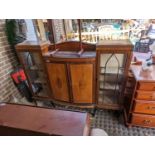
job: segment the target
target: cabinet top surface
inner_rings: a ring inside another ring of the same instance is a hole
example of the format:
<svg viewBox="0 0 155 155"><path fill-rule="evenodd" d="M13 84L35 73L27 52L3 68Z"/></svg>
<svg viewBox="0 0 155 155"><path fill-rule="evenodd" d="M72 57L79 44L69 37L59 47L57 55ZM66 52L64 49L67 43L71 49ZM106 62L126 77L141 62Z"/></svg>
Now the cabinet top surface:
<svg viewBox="0 0 155 155"><path fill-rule="evenodd" d="M34 49L40 49L46 47L47 47L51 44L47 41L25 41L16 45L16 50L31 50L29 49L34 50L32 49L36 50Z"/></svg>
<svg viewBox="0 0 155 155"><path fill-rule="evenodd" d="M21 105L11 104L3 104L5 105L0 105L0 126L6 126L21 129L39 132L48 134L53 135L51 134L58 135L82 135L83 133L84 128L87 122L87 118L88 114L86 113L75 112L59 110L41 108Z"/></svg>
<svg viewBox="0 0 155 155"><path fill-rule="evenodd" d="M24 45L33 46L41 46L45 44L49 44L49 42L47 41L25 41L16 45L19 46L23 45L22 46Z"/></svg>
<svg viewBox="0 0 155 155"><path fill-rule="evenodd" d="M147 71L142 70L142 66L140 65L131 65L131 69L133 74L137 81L150 82L155 82L155 65L150 66L150 70L152 71L145 70Z"/></svg>
<svg viewBox="0 0 155 155"><path fill-rule="evenodd" d="M43 55L46 57L61 58L95 58L96 56L96 52L90 51L86 51L84 52L80 55L78 55L78 52L72 51L59 51L51 55L50 52L49 52Z"/></svg>
<svg viewBox="0 0 155 155"><path fill-rule="evenodd" d="M131 42L129 41L131 40L105 40L103 41L98 41L100 42L96 45L99 46L133 46Z"/></svg>

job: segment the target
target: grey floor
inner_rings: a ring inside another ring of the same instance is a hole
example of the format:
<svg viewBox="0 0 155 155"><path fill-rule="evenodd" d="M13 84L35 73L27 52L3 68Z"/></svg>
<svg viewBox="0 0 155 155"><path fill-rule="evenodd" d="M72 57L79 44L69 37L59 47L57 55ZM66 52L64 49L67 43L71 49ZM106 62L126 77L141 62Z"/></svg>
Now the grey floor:
<svg viewBox="0 0 155 155"><path fill-rule="evenodd" d="M105 130L108 134L108 135L113 136L154 136L155 134L155 129L148 128L134 127L129 128L124 125L123 113L122 115L121 113L119 117L115 112L106 110L98 110L96 113L95 117L92 120L92 128L100 128Z"/></svg>

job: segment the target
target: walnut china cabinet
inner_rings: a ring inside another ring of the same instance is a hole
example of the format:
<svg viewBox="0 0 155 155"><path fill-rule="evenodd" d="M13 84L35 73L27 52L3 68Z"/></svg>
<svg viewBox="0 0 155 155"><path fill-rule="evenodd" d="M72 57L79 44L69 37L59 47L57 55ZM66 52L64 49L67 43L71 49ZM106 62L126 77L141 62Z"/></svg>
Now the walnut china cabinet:
<svg viewBox="0 0 155 155"><path fill-rule="evenodd" d="M125 83L127 75L131 60L132 56L132 51L133 47L130 41L128 40L120 40L116 41L114 40L107 41L109 40L105 40L98 43L96 48L97 58L97 92L96 90L97 96L97 107L106 109L121 110L123 107L123 100L122 100L124 92Z"/></svg>

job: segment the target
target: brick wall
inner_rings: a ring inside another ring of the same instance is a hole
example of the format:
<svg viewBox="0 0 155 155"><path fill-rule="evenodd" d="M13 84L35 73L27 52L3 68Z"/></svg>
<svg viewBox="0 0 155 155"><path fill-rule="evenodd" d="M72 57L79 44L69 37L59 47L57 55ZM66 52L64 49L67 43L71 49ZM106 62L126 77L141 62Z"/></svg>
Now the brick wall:
<svg viewBox="0 0 155 155"><path fill-rule="evenodd" d="M0 19L0 101L8 101L12 95L17 96L15 97L20 97L20 95L18 91L14 85L14 84L11 78L10 77L10 72L12 72L14 66L18 64L16 57L13 51L11 50L6 37L5 32L5 20Z"/></svg>

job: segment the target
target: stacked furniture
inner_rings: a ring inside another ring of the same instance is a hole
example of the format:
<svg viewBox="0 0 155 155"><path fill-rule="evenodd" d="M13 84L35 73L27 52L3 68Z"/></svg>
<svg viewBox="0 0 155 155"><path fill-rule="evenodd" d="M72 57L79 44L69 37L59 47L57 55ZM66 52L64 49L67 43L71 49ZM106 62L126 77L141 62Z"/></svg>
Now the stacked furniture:
<svg viewBox="0 0 155 155"><path fill-rule="evenodd" d="M131 67L131 71L129 75L125 93L125 97L124 104L125 106L124 110L126 125L131 126L133 125L145 127L155 127L155 73L155 65L150 66L151 71L146 71L142 70L142 66L140 65L132 65Z"/></svg>
<svg viewBox="0 0 155 155"><path fill-rule="evenodd" d="M33 96L34 101L35 100L49 101L56 104L58 102L65 105L69 105L82 108L104 109L119 110L124 110L126 124L130 126L134 125L148 127L155 127L155 73L155 66L150 66L153 71L142 71L142 67L139 65L134 65L130 66L133 45L127 40L123 41L107 41L101 42L96 45L89 44L77 42L66 42L53 45L47 42L30 42L26 41L17 45L16 49L22 65L26 74L28 80L28 84ZM129 73L129 66L131 71Z"/></svg>

